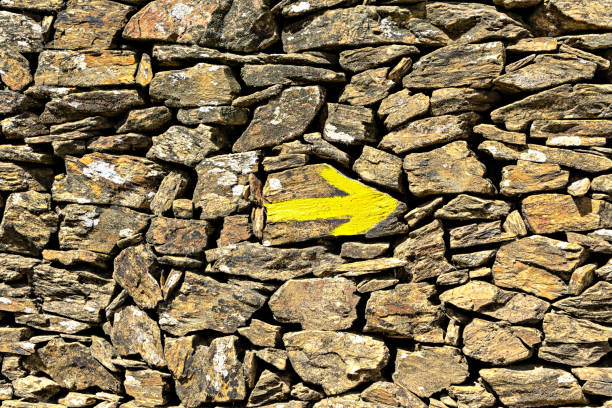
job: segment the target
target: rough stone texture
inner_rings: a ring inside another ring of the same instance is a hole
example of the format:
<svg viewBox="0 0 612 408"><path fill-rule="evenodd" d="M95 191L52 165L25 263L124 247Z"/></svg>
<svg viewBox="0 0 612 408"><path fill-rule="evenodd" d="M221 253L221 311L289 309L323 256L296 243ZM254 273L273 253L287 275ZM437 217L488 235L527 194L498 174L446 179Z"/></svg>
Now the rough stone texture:
<svg viewBox="0 0 612 408"><path fill-rule="evenodd" d="M192 168L206 157L218 151L223 147L224 141L222 132L219 129L204 125L200 125L195 129L179 126L173 126L161 135L153 137L153 144L147 153L147 158L185 165Z"/></svg>
<svg viewBox="0 0 612 408"><path fill-rule="evenodd" d="M135 306L127 306L115 314L111 334L110 336L114 346L121 355L127 355L140 354L145 362L153 366L165 366L166 362L164 356L160 332L156 322Z"/></svg>

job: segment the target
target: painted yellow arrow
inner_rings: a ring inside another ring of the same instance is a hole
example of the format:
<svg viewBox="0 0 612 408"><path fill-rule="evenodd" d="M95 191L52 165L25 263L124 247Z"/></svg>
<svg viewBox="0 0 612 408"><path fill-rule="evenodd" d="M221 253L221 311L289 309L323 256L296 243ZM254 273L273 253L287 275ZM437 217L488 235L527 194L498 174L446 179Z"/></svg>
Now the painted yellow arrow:
<svg viewBox="0 0 612 408"><path fill-rule="evenodd" d="M388 217L397 207L399 202L390 196L343 175L329 165L322 165L319 174L330 185L348 194L345 196L314 198L302 198L265 204L268 222L299 221L308 221L322 219L346 219L347 222L334 229L330 234L334 236L363 234Z"/></svg>

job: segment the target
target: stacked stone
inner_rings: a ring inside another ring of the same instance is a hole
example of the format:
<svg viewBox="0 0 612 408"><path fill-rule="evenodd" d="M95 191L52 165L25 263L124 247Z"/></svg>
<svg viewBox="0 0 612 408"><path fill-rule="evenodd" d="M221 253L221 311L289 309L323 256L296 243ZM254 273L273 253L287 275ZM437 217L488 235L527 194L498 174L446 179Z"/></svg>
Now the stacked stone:
<svg viewBox="0 0 612 408"><path fill-rule="evenodd" d="M478 3L408 0L123 0L0 0L0 399L4 408L122 407L414 408L561 407L612 407L612 145L612 0L484 0Z"/></svg>

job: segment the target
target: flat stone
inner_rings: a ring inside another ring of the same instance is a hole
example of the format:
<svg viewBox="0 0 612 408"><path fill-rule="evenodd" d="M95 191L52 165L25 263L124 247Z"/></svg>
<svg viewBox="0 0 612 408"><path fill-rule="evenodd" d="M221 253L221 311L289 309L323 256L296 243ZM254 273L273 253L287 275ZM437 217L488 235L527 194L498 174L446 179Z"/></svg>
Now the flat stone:
<svg viewBox="0 0 612 408"><path fill-rule="evenodd" d="M127 306L114 314L113 324L110 336L114 347L121 355L125 356L139 354L146 363L158 367L166 365L162 344L160 330L156 322L145 313L135 306Z"/></svg>
<svg viewBox="0 0 612 408"><path fill-rule="evenodd" d="M27 257L15 254L0 253L0 280L4 282L17 281L32 271L34 266L38 265L41 261L39 259Z"/></svg>
<svg viewBox="0 0 612 408"><path fill-rule="evenodd" d="M607 119L612 117L611 113L601 107L612 103L612 85L586 84L578 84L572 85L566 84L528 96L520 100L497 109L491 112L491 119L496 123L504 123L507 129L513 131L525 130L535 120L584 119Z"/></svg>
<svg viewBox="0 0 612 408"><path fill-rule="evenodd" d="M157 192L151 201L150 206L151 211L156 215L160 216L169 211L172 207L173 202L184 193L189 182L187 175L183 172L179 171L170 171L161 182L157 191Z"/></svg>
<svg viewBox="0 0 612 408"><path fill-rule="evenodd" d="M354 163L353 170L365 181L373 183L392 190L399 191L403 190L404 182L403 183L402 159L386 152L368 146L364 146L361 155Z"/></svg>
<svg viewBox="0 0 612 408"><path fill-rule="evenodd" d="M477 149L490 155L497 160L521 160L539 163L546 163L557 164L566 167L572 168L591 173L603 172L612 168L612 160L602 155L567 149L563 149L533 144L529 144L526 146L514 146L491 140L483 141Z"/></svg>
<svg viewBox="0 0 612 408"><path fill-rule="evenodd" d="M332 9L285 26L282 34L283 48L285 52L294 52L311 49L324 49L398 43L403 44L436 46L445 45L449 40L447 35L428 21L413 17L424 17L423 10L414 12L408 8L392 7L359 6L352 8ZM351 26L351 31L345 28Z"/></svg>
<svg viewBox="0 0 612 408"><path fill-rule="evenodd" d="M539 348L538 358L548 361L575 366L590 365L598 361L611 350L608 341L612 336L612 329L583 319L576 319L564 314L552 312L544 316L543 327L546 342Z"/></svg>
<svg viewBox="0 0 612 408"><path fill-rule="evenodd" d="M468 363L458 348L447 346L435 347L421 346L412 352L398 348L393 376L393 382L420 397L428 397L437 392L441 391L454 384L461 384L469 376ZM422 374L426 371L427 375Z"/></svg>
<svg viewBox="0 0 612 408"><path fill-rule="evenodd" d="M569 195L557 194L540 194L527 197L522 202L522 212L526 222L532 231L538 234L562 231L583 231L594 230L598 228L606 228L610 222L607 215L611 206L605 201L591 199L587 197L573 197Z"/></svg>
<svg viewBox="0 0 612 408"><path fill-rule="evenodd" d="M52 234L57 231L58 218L51 208L51 198L49 194L45 194L34 191L11 193L7 198L4 210L4 215L0 224L0 250L8 252L37 256L41 254L42 249L49 243Z"/></svg>
<svg viewBox="0 0 612 408"><path fill-rule="evenodd" d="M271 100L266 104L255 109L252 119L248 127L233 145L233 152L242 152L267 147L271 147L297 138L304 134L307 128L315 117L325 101L325 90L319 86L309 86L307 87L291 87L284 90L281 95Z"/></svg>
<svg viewBox="0 0 612 408"><path fill-rule="evenodd" d="M41 313L37 314L23 314L15 316L15 323L22 324L40 330L52 332L57 332L67 334L75 334L91 328L91 324L82 322L68 318L51 314Z"/></svg>
<svg viewBox="0 0 612 408"><path fill-rule="evenodd" d="M161 102L170 107L178 107L182 108L204 106L229 105L242 89L228 66L200 63L192 67L181 70L175 70L158 72L150 83L149 94L153 100Z"/></svg>
<svg viewBox="0 0 612 408"><path fill-rule="evenodd" d="M436 220L416 230L411 231L407 239L397 245L394 249L394 257L401 259L406 259L408 263L404 269L412 274L413 281L417 282L438 276L453 269L452 265L449 264L445 257L446 247L444 239L444 231L440 220Z"/></svg>
<svg viewBox="0 0 612 408"><path fill-rule="evenodd" d="M366 47L353 50L347 50L339 53L339 65L345 70L352 72L359 72L377 67L394 61L408 55L414 55L419 53L418 48L408 45L393 44L375 47Z"/></svg>
<svg viewBox="0 0 612 408"><path fill-rule="evenodd" d="M69 2L66 9L59 12L54 23L55 36L49 48L76 50L84 49L93 50L101 50L113 48L116 36L123 28L127 21L127 17L135 8L118 2L106 0L75 0Z"/></svg>
<svg viewBox="0 0 612 408"><path fill-rule="evenodd" d="M277 401L283 401L289 396L290 390L290 383L289 379L280 376L266 369L260 374L259 378L248 399L247 407L260 406L260 405Z"/></svg>
<svg viewBox="0 0 612 408"><path fill-rule="evenodd" d="M314 279L291 280L283 284L270 298L268 304L276 320L282 323L299 323L303 330L336 330L349 329L357 317L356 306L360 298L356 293L356 285L345 278L312 278Z"/></svg>
<svg viewBox="0 0 612 408"><path fill-rule="evenodd" d="M340 254L343 258L364 259L373 259L378 257L388 250L390 245L386 242L376 243L344 242L341 247L341 254Z"/></svg>
<svg viewBox="0 0 612 408"><path fill-rule="evenodd" d="M580 367L578 368L573 368L572 373L582 381L586 381L583 386L583 391L588 394L601 395L609 397L612 390L612 370L608 367Z"/></svg>
<svg viewBox="0 0 612 408"><path fill-rule="evenodd" d="M158 310L160 327L165 331L177 336L182 336L193 331L209 329L224 333L232 333L245 324L254 312L264 305L266 298L257 292L236 285L221 283L211 278L186 272L183 283L176 292L175 296L161 304Z"/></svg>
<svg viewBox="0 0 612 408"><path fill-rule="evenodd" d="M208 237L212 230L211 226L207 221L199 220L189 220L161 217L156 217L152 221L146 235L147 242L154 246L156 252L165 255L196 256L202 255L208 243Z"/></svg>
<svg viewBox="0 0 612 408"><path fill-rule="evenodd" d="M152 143L150 137L145 135L134 133L129 133L127 134L108 136L101 136L94 139L87 145L87 149L95 152L118 153L132 153L145 151L151 147ZM55 141L52 145L54 148L54 154L64 156L68 154L74 154L73 149L67 149L65 154L61 154L56 147Z"/></svg>
<svg viewBox="0 0 612 408"><path fill-rule="evenodd" d="M472 44L450 45L438 49L424 56L417 62L413 66L412 72L403 78L403 86L409 89L429 89L466 86L474 88L489 88L493 81L502 71L505 60L504 49L502 42L490 42L481 44Z"/></svg>
<svg viewBox="0 0 612 408"><path fill-rule="evenodd" d="M433 91L431 97L431 114L435 116L466 112L484 112L489 110L501 100L500 96L497 92L488 90L467 88L442 88Z"/></svg>
<svg viewBox="0 0 612 408"><path fill-rule="evenodd" d="M238 97L232 101L232 106L237 107L250 107L264 101L279 95L283 88L282 84L276 84L266 88L248 95Z"/></svg>
<svg viewBox="0 0 612 408"><path fill-rule="evenodd" d="M396 154L401 154L409 151L440 144L446 143L460 139L466 139L470 136L472 126L471 115L445 115L421 119L410 122L408 125L385 135L379 144L379 148L391 150Z"/></svg>
<svg viewBox="0 0 612 408"><path fill-rule="evenodd" d="M541 367L521 366L513 368L500 368L480 369L479 374L493 390L503 404L511 407L520 406L559 406L563 404L585 404L586 400L577 381L569 372L559 369Z"/></svg>
<svg viewBox="0 0 612 408"><path fill-rule="evenodd" d="M610 21L612 18L612 13L608 7L610 4L606 1L594 4L582 2L575 3L558 0L549 0L543 2L535 11L531 16L530 21L536 32L547 35L557 35L565 33L586 30L595 30L600 31L612 28Z"/></svg>
<svg viewBox="0 0 612 408"><path fill-rule="evenodd" d="M241 78L248 87L264 87L278 84L283 85L301 85L331 83L341 83L346 81L346 77L344 73L340 72L336 72L326 68L308 66L292 65L267 64L263 65L244 65L240 70Z"/></svg>
<svg viewBox="0 0 612 408"><path fill-rule="evenodd" d="M450 229L449 233L450 237L450 248L466 248L475 246L495 244L515 239L516 236L512 233L502 232L501 227L501 221L497 221L478 223L474 223Z"/></svg>
<svg viewBox="0 0 612 408"><path fill-rule="evenodd" d="M536 192L556 190L561 189L567 185L569 181L569 171L562 170L560 166L556 164L529 162L530 161L518 160L516 165L507 166L502 169L502 179L500 183L500 191L503 195L512 196Z"/></svg>
<svg viewBox="0 0 612 408"><path fill-rule="evenodd" d="M369 238L403 232L407 229L397 218L405 212L405 205L390 196L347 177L328 164L316 164L269 175L263 190L264 201L267 212L267 222L264 231L264 243L275 245L290 242L298 242L320 237L354 235L364 235Z"/></svg>
<svg viewBox="0 0 612 408"><path fill-rule="evenodd" d="M11 9L24 10L28 10L48 12L58 11L62 8L64 4L64 0L0 0L0 6Z"/></svg>
<svg viewBox="0 0 612 408"><path fill-rule="evenodd" d="M224 402L243 401L247 396L245 365L239 360L238 337L234 336L226 336L213 339L208 346L201 344L193 349L185 364L185 369L175 383L176 391L183 405L188 408L195 408L206 402Z"/></svg>
<svg viewBox="0 0 612 408"><path fill-rule="evenodd" d="M158 130L171 121L172 115L169 109L164 106L156 106L148 108L131 110L123 122L117 130L117 133L142 132L152 132Z"/></svg>
<svg viewBox="0 0 612 408"><path fill-rule="evenodd" d="M335 270L336 266L344 262L339 256L327 252L325 248L320 246L301 248L272 248L253 243L243 243L232 246L207 250L206 255L207 261L212 265L210 272L223 272L231 275L244 276L263 281L276 280L284 281L315 273L319 274Z"/></svg>
<svg viewBox="0 0 612 408"><path fill-rule="evenodd" d="M612 138L612 133L609 127L612 123L610 120L536 120L531 124L530 131L531 138L543 138L572 137L574 136L586 139L589 138Z"/></svg>
<svg viewBox="0 0 612 408"><path fill-rule="evenodd" d="M282 154L278 156L273 156L265 157L262 162L263 167L265 172L271 173L287 169L303 166L307 164L309 160L309 156L306 154Z"/></svg>
<svg viewBox="0 0 612 408"><path fill-rule="evenodd" d="M92 116L79 120L49 126L49 133L50 133L61 139L61 135L76 132L90 132L114 129L114 124L110 119L102 116ZM31 143L32 138L28 138L27 142Z"/></svg>
<svg viewBox="0 0 612 408"><path fill-rule="evenodd" d="M21 91L33 80L30 71L29 61L15 49L7 48L0 50L0 78L5 85L10 89L16 91Z"/></svg>
<svg viewBox="0 0 612 408"><path fill-rule="evenodd" d="M352 77L349 84L347 84L339 98L340 102L356 105L367 106L380 101L389 95L389 91L395 86L395 81L386 78L389 68L382 68L372 69L357 74Z"/></svg>
<svg viewBox="0 0 612 408"><path fill-rule="evenodd" d="M32 283L33 293L42 299L42 310L51 313L90 323L101 323L103 309L110 303L115 286L115 281L105 278L84 270L69 270L52 267L46 264L42 264L35 267L32 277Z"/></svg>
<svg viewBox="0 0 612 408"><path fill-rule="evenodd" d="M110 85L133 85L137 66L136 54L129 51L102 51L98 53L84 53L76 51L55 51L49 50L40 52L36 73L34 78L36 85L43 86L92 87Z"/></svg>
<svg viewBox="0 0 612 408"><path fill-rule="evenodd" d="M127 291L137 305L144 309L153 309L162 299L161 290L158 281L161 271L155 255L150 248L145 245L127 247L114 259L114 266L113 279L122 287Z"/></svg>
<svg viewBox="0 0 612 408"><path fill-rule="evenodd" d="M523 66L515 71L509 72L495 79L494 84L496 88L508 93L529 92L533 92L559 85L567 83L590 80L594 77L597 65L594 63L567 53L562 53L558 54L545 54L536 56L529 64Z"/></svg>
<svg viewBox="0 0 612 408"><path fill-rule="evenodd" d="M558 38L559 41L564 44L581 49L591 50L595 50L609 48L612 43L612 33L590 33L588 34L565 35Z"/></svg>
<svg viewBox="0 0 612 408"><path fill-rule="evenodd" d="M579 295L585 289L591 285L595 279L597 264L588 264L579 267L575 269L571 276L570 280L568 284L568 294L573 295Z"/></svg>
<svg viewBox="0 0 612 408"><path fill-rule="evenodd" d="M5 139L24 139L27 137L31 137L48 134L49 132L48 128L40 122L38 115L29 112L25 112L18 115L6 118L0 121L0 129Z"/></svg>
<svg viewBox="0 0 612 408"><path fill-rule="evenodd" d="M524 294L517 292L507 291L500 288L487 282L477 280L473 280L461 286L443 292L439 297L442 302L447 303L464 310L472 311L492 317L499 320L505 320L513 324L527 324L539 322L543 319L545 313L550 307L549 303L534 296Z"/></svg>
<svg viewBox="0 0 612 408"><path fill-rule="evenodd" d="M553 304L555 307L563 310L579 318L587 319L593 321L608 324L612 323L612 314L611 310L612 298L610 295L612 288L612 283L603 281L599 281L592 286L584 290L580 295L559 300Z"/></svg>
<svg viewBox="0 0 612 408"><path fill-rule="evenodd" d="M150 159L155 159L167 162L184 165L190 167L194 167L205 158L219 151L225 144L224 136L220 129L205 125L199 125L196 129L182 126L172 126L165 132L158 136L152 136L153 144L145 156Z"/></svg>
<svg viewBox="0 0 612 408"><path fill-rule="evenodd" d="M123 32L123 38L131 40L150 40L194 44L217 47L243 52L251 52L268 47L278 39L277 26L268 3L264 2L252 2L241 0L233 2L228 0L216 1L208 0L204 2L196 0L154 0L138 11L127 24Z"/></svg>
<svg viewBox="0 0 612 408"><path fill-rule="evenodd" d="M53 158L50 154L36 152L30 146L24 145L11 145L8 144L4 145L0 145L0 160L5 161L11 161L38 164L53 164Z"/></svg>
<svg viewBox="0 0 612 408"><path fill-rule="evenodd" d="M144 232L151 217L126 208L114 206L108 207L99 207L92 205L68 204L59 211L62 218L59 231L59 245L62 250L84 250L107 254L111 254L120 240Z"/></svg>
<svg viewBox="0 0 612 408"><path fill-rule="evenodd" d="M385 127L390 130L400 126L414 118L422 116L429 112L430 104L430 99L427 95L420 93L413 95L406 88L390 95L381 101L378 111L378 116L381 117L387 116L384 120Z"/></svg>
<svg viewBox="0 0 612 408"><path fill-rule="evenodd" d="M177 112L177 120L182 123L188 125L208 124L217 125L224 125L237 126L246 124L249 120L249 110L247 109L234 106L205 106L193 109L182 109Z"/></svg>
<svg viewBox="0 0 612 408"><path fill-rule="evenodd" d="M225 217L223 223L223 227L220 233L219 238L217 241L217 247L222 247L249 240L253 234L253 229L248 215L244 214L236 215ZM188 201L190 205L192 201Z"/></svg>
<svg viewBox="0 0 612 408"><path fill-rule="evenodd" d="M472 220L495 220L504 218L510 213L511 205L505 201L499 200L490 200L465 194L461 194L454 198L441 208L437 210L433 215L437 218L451 220L467 221Z"/></svg>
<svg viewBox="0 0 612 408"><path fill-rule="evenodd" d="M360 384L377 378L389 360L389 350L382 341L366 336L351 333L310 330L306 331L287 333L282 337L293 368L302 380L322 387L326 395L336 395L354 388Z"/></svg>
<svg viewBox="0 0 612 408"><path fill-rule="evenodd" d="M14 396L32 401L46 401L50 399L62 389L56 382L45 377L38 377L31 375L17 379L12 382Z"/></svg>
<svg viewBox="0 0 612 408"><path fill-rule="evenodd" d="M62 338L57 338L52 340L43 347L37 350L37 355L40 360L42 371L46 372L49 376L63 388L70 390L82 390L92 387L98 387L106 391L118 393L121 387L120 382L99 363L92 355L89 349L80 343L76 342L67 343Z"/></svg>
<svg viewBox="0 0 612 408"><path fill-rule="evenodd" d="M456 400L459 406L469 407L470 405L476 408L490 408L495 406L496 399L494 395L487 390L480 382L477 382L473 385L467 385L449 386L448 391L449 395Z"/></svg>
<svg viewBox="0 0 612 408"><path fill-rule="evenodd" d="M407 155L404 160L404 169L407 174L410 192L418 197L439 194L473 193L488 194L493 193L495 189L490 180L484 178L486 167L478 160L473 152L468 147L466 141L455 141L444 146L424 153L415 153Z"/></svg>
<svg viewBox="0 0 612 408"><path fill-rule="evenodd" d="M557 39L553 37L537 37L533 38L525 38L521 39L515 43L506 47L506 51L513 53L521 53L544 52L553 52L558 49L559 43ZM525 0L528 1L537 1L538 3L542 0ZM493 0L499 2L505 0Z"/></svg>
<svg viewBox="0 0 612 408"><path fill-rule="evenodd" d="M528 233L527 228L523 219L519 211L518 210L514 210L507 216L505 222L504 220L503 227L504 231L508 232L520 237L526 236Z"/></svg>
<svg viewBox="0 0 612 408"><path fill-rule="evenodd" d="M443 313L441 307L433 303L431 299L436 293L435 286L422 282L416 283L401 284L392 289L372 292L366 306L366 324L364 328L364 332L375 332L382 333L390 337L413 339L418 342L437 343L443 343L443 330L441 326Z"/></svg>
<svg viewBox="0 0 612 408"><path fill-rule="evenodd" d="M53 99L45 105L45 111L41 114L40 119L42 123L51 124L63 123L97 115L111 117L119 115L133 108L143 106L144 101L138 91L134 90L122 89L124 90L98 90L86 92L72 93L62 97Z"/></svg>
<svg viewBox="0 0 612 408"><path fill-rule="evenodd" d="M425 408L426 406L417 396L405 389L391 382L383 381L377 381L361 392L360 396L362 400L375 404L383 404L383 406L392 406L414 408Z"/></svg>
<svg viewBox="0 0 612 408"><path fill-rule="evenodd" d="M536 329L517 326L510 326L500 323L490 322L486 320L478 319L474 319L463 329L463 346L462 350L465 355L476 360L487 362L492 364L505 366L531 357L532 351L527 342L522 339L521 330L531 331L532 336L540 339L540 334Z"/></svg>
<svg viewBox="0 0 612 408"><path fill-rule="evenodd" d="M452 264L459 267L476 267L486 265L494 258L496 252L495 248L491 250L483 250L474 252L455 254L452 255L451 260Z"/></svg>
<svg viewBox="0 0 612 408"><path fill-rule="evenodd" d="M281 326L272 325L257 319L251 319L250 325L247 327L242 327L238 329L238 333L246 338L254 345L264 347L275 347L281 342Z"/></svg>
<svg viewBox="0 0 612 408"><path fill-rule="evenodd" d="M170 390L169 374L154 370L148 369L142 370L126 370L124 383L125 393L134 398L133 402L139 406L143 406L147 407L154 406L164 406L168 400L167 395Z"/></svg>
<svg viewBox="0 0 612 408"><path fill-rule="evenodd" d="M294 153L297 154L309 154L320 158L329 160L340 164L345 167L349 167L350 161L351 161L349 155L323 139L320 133L308 133L303 136L304 142L296 141L285 143L274 148L284 154Z"/></svg>
<svg viewBox="0 0 612 408"><path fill-rule="evenodd" d="M323 138L328 141L345 145L359 145L364 143L377 141L374 115L371 109L363 107L332 103L327 103L327 115L323 130Z"/></svg>
<svg viewBox="0 0 612 408"><path fill-rule="evenodd" d="M346 6L353 5L358 2L354 0L314 0L306 2L299 0L291 0L282 6L282 12L283 16L292 17L313 13L317 11L323 10L337 6Z"/></svg>
<svg viewBox="0 0 612 408"><path fill-rule="evenodd" d="M121 205L137 209L148 209L159 184L167 173L162 167L147 159L128 155L113 155L102 153L89 153L80 158L69 156L65 157L66 174L56 179L53 185L52 192L54 200L61 202L68 202Z"/></svg>
<svg viewBox="0 0 612 408"><path fill-rule="evenodd" d="M198 178L193 195L194 207L202 209L200 219L211 219L220 218L242 210L248 207L249 203L245 194L248 184L249 174L258 172L260 159L260 155L256 150L242 153L219 155L202 160L195 168Z"/></svg>
<svg viewBox="0 0 612 408"><path fill-rule="evenodd" d="M13 49L22 53L30 53L42 51L43 45L43 34L41 25L33 19L25 15L15 13L1 10L0 13L0 41L7 48Z"/></svg>

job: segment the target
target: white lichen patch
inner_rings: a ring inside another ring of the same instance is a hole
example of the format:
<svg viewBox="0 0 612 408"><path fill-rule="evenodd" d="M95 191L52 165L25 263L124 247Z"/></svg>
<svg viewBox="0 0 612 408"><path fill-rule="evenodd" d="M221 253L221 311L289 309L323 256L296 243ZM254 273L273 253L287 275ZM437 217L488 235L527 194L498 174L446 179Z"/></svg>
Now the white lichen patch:
<svg viewBox="0 0 612 408"><path fill-rule="evenodd" d="M325 137L331 140L344 143L352 143L355 139L355 137L345 132L339 131L333 124L327 123L324 128Z"/></svg>
<svg viewBox="0 0 612 408"><path fill-rule="evenodd" d="M310 3L306 1L299 1L301 2L291 5L291 6L289 10L293 13L298 13L309 10L311 7Z"/></svg>
<svg viewBox="0 0 612 408"><path fill-rule="evenodd" d="M171 15L174 19L181 20L185 18L193 12L193 7L190 6L182 3L179 3L172 7L171 11Z"/></svg>
<svg viewBox="0 0 612 408"><path fill-rule="evenodd" d="M274 190L281 190L283 186L282 185L282 184L278 178L270 178L268 181L269 186Z"/></svg>
<svg viewBox="0 0 612 408"><path fill-rule="evenodd" d="M107 163L103 161L94 161L90 163L90 164L83 168L83 173L86 177L91 178L97 180L101 178L105 179L112 182L116 184L122 184L126 182L126 178L125 178L115 171L115 165Z"/></svg>

